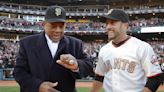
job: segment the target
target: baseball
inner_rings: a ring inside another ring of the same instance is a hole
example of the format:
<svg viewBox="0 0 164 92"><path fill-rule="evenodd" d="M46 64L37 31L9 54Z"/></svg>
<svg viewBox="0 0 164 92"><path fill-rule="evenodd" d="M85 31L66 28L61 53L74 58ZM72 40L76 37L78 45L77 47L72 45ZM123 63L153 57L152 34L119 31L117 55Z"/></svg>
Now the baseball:
<svg viewBox="0 0 164 92"><path fill-rule="evenodd" d="M76 62L74 60L70 60L69 63L70 64L74 64Z"/></svg>

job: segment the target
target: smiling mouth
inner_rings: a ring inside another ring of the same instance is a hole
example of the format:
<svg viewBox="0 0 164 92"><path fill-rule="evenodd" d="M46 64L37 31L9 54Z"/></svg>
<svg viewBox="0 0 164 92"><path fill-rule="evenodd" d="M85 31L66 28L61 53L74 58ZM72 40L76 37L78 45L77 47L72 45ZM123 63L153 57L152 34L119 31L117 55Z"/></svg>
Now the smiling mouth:
<svg viewBox="0 0 164 92"><path fill-rule="evenodd" d="M62 38L59 36L54 36L51 38L53 42L56 42L60 40Z"/></svg>
<svg viewBox="0 0 164 92"><path fill-rule="evenodd" d="M111 33L115 33L112 31L108 31L109 35Z"/></svg>
<svg viewBox="0 0 164 92"><path fill-rule="evenodd" d="M60 38L59 34L58 36L53 36L53 38L56 38L54 39L59 38Z"/></svg>

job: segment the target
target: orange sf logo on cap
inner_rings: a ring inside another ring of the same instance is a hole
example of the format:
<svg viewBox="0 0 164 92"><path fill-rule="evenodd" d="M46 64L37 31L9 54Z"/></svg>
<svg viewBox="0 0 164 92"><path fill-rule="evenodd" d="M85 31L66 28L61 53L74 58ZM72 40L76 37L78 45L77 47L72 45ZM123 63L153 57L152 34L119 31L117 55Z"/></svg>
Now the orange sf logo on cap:
<svg viewBox="0 0 164 92"><path fill-rule="evenodd" d="M62 13L60 8L56 8L55 11L56 16L60 16L61 14Z"/></svg>

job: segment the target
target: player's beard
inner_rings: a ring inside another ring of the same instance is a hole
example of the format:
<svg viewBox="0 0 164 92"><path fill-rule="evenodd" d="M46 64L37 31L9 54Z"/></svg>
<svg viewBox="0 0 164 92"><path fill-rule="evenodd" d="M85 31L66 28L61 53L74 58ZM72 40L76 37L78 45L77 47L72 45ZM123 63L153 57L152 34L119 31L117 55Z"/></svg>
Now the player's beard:
<svg viewBox="0 0 164 92"><path fill-rule="evenodd" d="M110 29L107 33L108 35L108 39L111 40L118 40L121 35L120 29L121 31L121 25L117 28Z"/></svg>
<svg viewBox="0 0 164 92"><path fill-rule="evenodd" d="M116 37L116 35L114 31L108 31L108 39L111 40L115 39Z"/></svg>

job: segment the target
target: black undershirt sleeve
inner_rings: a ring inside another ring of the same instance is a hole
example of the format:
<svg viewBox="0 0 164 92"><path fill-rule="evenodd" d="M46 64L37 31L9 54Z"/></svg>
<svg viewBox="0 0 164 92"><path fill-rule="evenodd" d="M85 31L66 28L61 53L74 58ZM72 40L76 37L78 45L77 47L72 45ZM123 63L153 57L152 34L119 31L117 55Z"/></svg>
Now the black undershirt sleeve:
<svg viewBox="0 0 164 92"><path fill-rule="evenodd" d="M97 74L95 76L95 80L98 81L103 82L104 78L104 76L101 76Z"/></svg>
<svg viewBox="0 0 164 92"><path fill-rule="evenodd" d="M163 79L162 74L160 74L158 75L153 77L149 77L147 80L145 87L149 88L152 92L156 92L156 91L160 85Z"/></svg>

